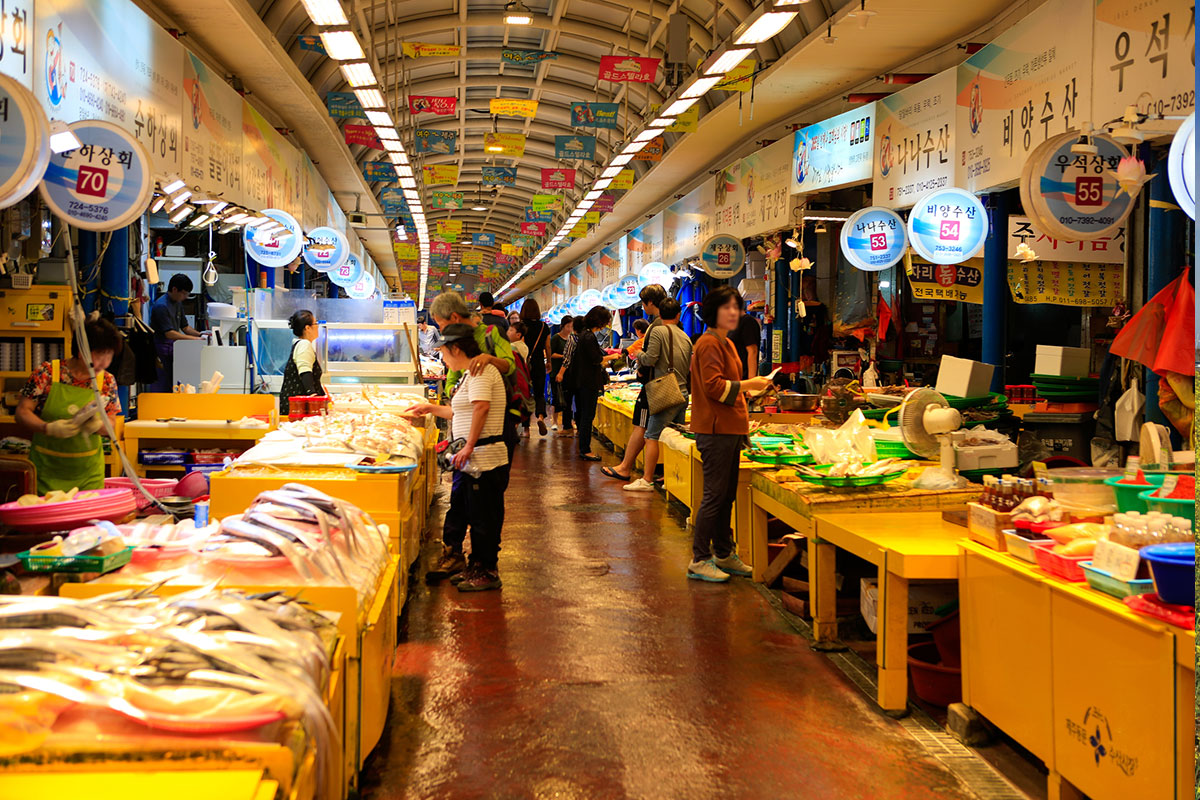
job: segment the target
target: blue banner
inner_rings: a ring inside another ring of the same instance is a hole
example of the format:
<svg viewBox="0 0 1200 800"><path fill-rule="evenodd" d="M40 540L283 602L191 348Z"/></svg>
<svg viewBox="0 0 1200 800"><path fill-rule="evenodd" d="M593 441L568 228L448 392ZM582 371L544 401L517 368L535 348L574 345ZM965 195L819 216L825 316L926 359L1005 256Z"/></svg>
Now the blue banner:
<svg viewBox="0 0 1200 800"><path fill-rule="evenodd" d="M517 175L517 169L514 167L506 167L484 166L481 169L481 175L482 185L487 186L515 186L515 182Z"/></svg>
<svg viewBox="0 0 1200 800"><path fill-rule="evenodd" d="M326 105L330 116L334 118L365 118L365 114L355 95L351 92L328 92L325 97Z"/></svg>
<svg viewBox="0 0 1200 800"><path fill-rule="evenodd" d="M415 143L414 152L420 154L424 153L441 154L455 154L457 147L457 132L449 132L424 129L415 129Z"/></svg>
<svg viewBox="0 0 1200 800"><path fill-rule="evenodd" d="M369 181L396 181L398 177L393 164L389 162L375 161L371 161L363 163L363 173L365 178Z"/></svg>
<svg viewBox="0 0 1200 800"><path fill-rule="evenodd" d="M552 51L514 49L502 48L501 59L503 62L517 65L533 65L546 60L557 59L559 53Z"/></svg>
<svg viewBox="0 0 1200 800"><path fill-rule="evenodd" d="M555 135L555 157L560 159L577 160L595 160L596 136Z"/></svg>
<svg viewBox="0 0 1200 800"><path fill-rule="evenodd" d="M531 207L527 206L525 209L525 221L530 222L544 222L549 223L553 222L553 212L549 211L537 212Z"/></svg>
<svg viewBox="0 0 1200 800"><path fill-rule="evenodd" d="M494 247L496 242L494 233L474 233L472 236L472 242L473 246L481 246Z"/></svg>
<svg viewBox="0 0 1200 800"><path fill-rule="evenodd" d="M434 254L430 256L430 267L449 267L450 255Z"/></svg>
<svg viewBox="0 0 1200 800"><path fill-rule="evenodd" d="M297 36L300 49L318 53L325 55L326 51L319 35L313 35L301 35Z"/></svg>
<svg viewBox="0 0 1200 800"><path fill-rule="evenodd" d="M576 102L571 105L571 125L575 127L616 128L619 108L618 103Z"/></svg>
<svg viewBox="0 0 1200 800"><path fill-rule="evenodd" d="M384 189L380 196L380 200L384 213L389 215L408 211L407 204L400 189ZM407 220L403 223L407 226L411 224L411 217L404 213Z"/></svg>

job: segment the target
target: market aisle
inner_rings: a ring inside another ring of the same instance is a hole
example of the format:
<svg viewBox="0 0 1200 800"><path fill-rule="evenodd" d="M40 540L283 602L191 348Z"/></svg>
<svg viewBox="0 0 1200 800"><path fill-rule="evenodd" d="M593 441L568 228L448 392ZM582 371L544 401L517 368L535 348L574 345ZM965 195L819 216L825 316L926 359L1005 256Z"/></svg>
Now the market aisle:
<svg viewBox="0 0 1200 800"><path fill-rule="evenodd" d="M690 538L659 494L632 495L572 456L573 439L541 439L536 436L520 445L508 499L501 564L504 590L464 596L448 585L428 587L416 580L409 605L407 638L397 653L390 724L363 776L365 796L374 800L398 798L673 798L953 798L970 796L895 723L877 713L828 661L785 625L751 584L713 585L684 579Z"/></svg>

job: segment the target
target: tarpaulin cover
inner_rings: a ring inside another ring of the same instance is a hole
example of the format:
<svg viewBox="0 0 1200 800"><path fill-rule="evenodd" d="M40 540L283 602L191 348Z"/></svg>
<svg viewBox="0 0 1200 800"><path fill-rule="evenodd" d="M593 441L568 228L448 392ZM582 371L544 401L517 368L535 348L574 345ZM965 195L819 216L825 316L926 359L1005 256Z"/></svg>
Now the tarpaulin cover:
<svg viewBox="0 0 1200 800"><path fill-rule="evenodd" d="M1193 342L1195 319L1195 292L1185 273L1154 296L1118 333L1111 348L1113 354L1142 363L1160 376L1170 372L1186 375L1194 375Z"/></svg>

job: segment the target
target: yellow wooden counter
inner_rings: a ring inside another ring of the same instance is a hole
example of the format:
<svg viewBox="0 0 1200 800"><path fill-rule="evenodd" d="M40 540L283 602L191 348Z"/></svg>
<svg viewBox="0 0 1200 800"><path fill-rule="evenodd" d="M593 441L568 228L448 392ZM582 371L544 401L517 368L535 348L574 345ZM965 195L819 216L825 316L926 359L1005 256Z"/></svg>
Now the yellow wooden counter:
<svg viewBox="0 0 1200 800"><path fill-rule="evenodd" d="M1069 583L1045 574L1034 565L970 541L959 542L959 555L964 701L1047 764L1050 799L1088 797L1094 800L1183 800L1194 797L1195 677L1195 633L1132 612L1122 602L1079 583Z"/></svg>
<svg viewBox="0 0 1200 800"><path fill-rule="evenodd" d="M189 394L143 393L138 396L138 419L125 423L123 441L126 454L140 477L145 477L148 471L183 473L184 465L142 465L139 455L141 448L156 449L213 449L225 446L232 450L245 451L275 427L277 400L272 395L254 394ZM270 418L267 427L245 428L216 423L239 420L246 416ZM182 417L186 423L169 423L156 420Z"/></svg>
<svg viewBox="0 0 1200 800"><path fill-rule="evenodd" d="M45 773L24 773L0 775L0 800L76 800L83 797L92 800L129 800L133 798L153 798L168 797L174 800L274 800L279 787L276 781L265 778L261 770L196 770L188 771Z"/></svg>

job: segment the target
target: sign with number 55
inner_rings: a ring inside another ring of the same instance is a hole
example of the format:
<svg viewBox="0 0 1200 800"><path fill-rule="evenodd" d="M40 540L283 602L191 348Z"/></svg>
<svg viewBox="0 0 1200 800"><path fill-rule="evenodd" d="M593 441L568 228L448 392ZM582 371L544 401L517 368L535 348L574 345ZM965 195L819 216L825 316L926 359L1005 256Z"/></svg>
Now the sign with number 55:
<svg viewBox="0 0 1200 800"><path fill-rule="evenodd" d="M1020 188L1023 205L1036 227L1051 236L1076 242L1111 236L1117 232L1132 209L1134 198L1117 182L1116 173L1119 162L1129 154L1119 143L1104 134L1092 137L1098 152L1094 154L1074 154L1071 149L1078 141L1078 134L1072 133L1050 138L1034 150L1024 168Z"/></svg>
<svg viewBox="0 0 1200 800"><path fill-rule="evenodd" d="M87 120L73 123L70 127L82 144L76 149L52 155L40 188L43 198L52 211L70 224L87 230L110 231L125 227L140 217L149 204L152 188L149 156L143 146L130 133L105 121Z"/></svg>

